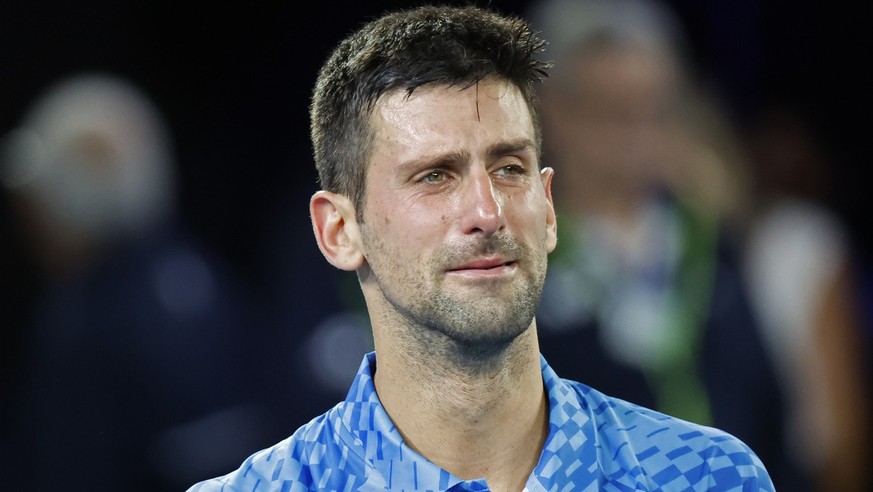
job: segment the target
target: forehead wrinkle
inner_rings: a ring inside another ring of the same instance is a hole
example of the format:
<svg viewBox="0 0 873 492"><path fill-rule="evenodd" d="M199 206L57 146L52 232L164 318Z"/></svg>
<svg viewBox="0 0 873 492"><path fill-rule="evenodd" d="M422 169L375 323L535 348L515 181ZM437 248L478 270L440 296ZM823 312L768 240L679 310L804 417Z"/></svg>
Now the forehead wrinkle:
<svg viewBox="0 0 873 492"><path fill-rule="evenodd" d="M479 83L477 80L476 87L476 111L477 121L481 122L480 106L479 95Z"/></svg>

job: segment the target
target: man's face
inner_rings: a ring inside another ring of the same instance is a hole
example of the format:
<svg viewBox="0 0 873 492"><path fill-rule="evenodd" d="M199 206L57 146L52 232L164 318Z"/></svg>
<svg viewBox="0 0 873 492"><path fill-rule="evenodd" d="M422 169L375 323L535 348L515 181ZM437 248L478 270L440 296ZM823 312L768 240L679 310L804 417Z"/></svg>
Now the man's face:
<svg viewBox="0 0 873 492"><path fill-rule="evenodd" d="M552 169L539 172L530 113L519 91L509 83L487 79L467 89L441 86L419 89L408 99L403 91L388 94L377 104L371 122L375 133L374 148L368 170L361 236L366 264L360 278L372 315L400 318L423 333L438 333L471 348L504 346L531 325L542 288L549 253L556 243L555 219L550 188Z"/></svg>

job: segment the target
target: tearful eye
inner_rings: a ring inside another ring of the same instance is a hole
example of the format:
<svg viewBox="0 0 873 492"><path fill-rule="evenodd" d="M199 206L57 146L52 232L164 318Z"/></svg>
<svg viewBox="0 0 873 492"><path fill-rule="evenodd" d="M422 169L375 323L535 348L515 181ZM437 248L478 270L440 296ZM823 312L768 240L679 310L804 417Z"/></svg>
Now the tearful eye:
<svg viewBox="0 0 873 492"><path fill-rule="evenodd" d="M516 176L524 174L524 170L521 166L515 165L508 165L510 166L505 166L498 169L494 172L497 176L504 177Z"/></svg>
<svg viewBox="0 0 873 492"><path fill-rule="evenodd" d="M445 173L441 171L432 171L423 176L422 180L429 183L436 183L444 181L446 177Z"/></svg>

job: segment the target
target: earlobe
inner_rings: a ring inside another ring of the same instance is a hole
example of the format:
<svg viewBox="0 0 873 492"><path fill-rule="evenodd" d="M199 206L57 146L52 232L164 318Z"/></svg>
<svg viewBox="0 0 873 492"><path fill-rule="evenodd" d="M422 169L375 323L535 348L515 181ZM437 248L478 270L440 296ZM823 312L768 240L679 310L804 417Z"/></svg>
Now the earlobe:
<svg viewBox="0 0 873 492"><path fill-rule="evenodd" d="M555 249L557 242L557 225L555 208L552 196L551 185L554 174L554 170L549 167L544 167L541 172L541 176L547 201L548 207L546 219L547 231L548 251L551 252Z"/></svg>
<svg viewBox="0 0 873 492"><path fill-rule="evenodd" d="M313 229L318 246L324 256L331 264L340 269L348 271L357 270L364 262L364 257L361 250L360 233L355 217L355 208L347 197L322 190L315 193L310 200L310 213Z"/></svg>

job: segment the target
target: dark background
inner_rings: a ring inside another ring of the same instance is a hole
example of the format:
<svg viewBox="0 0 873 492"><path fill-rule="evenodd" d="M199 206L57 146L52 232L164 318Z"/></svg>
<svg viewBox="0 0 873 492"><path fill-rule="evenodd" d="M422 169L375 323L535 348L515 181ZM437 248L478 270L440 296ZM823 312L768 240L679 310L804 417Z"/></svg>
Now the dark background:
<svg viewBox="0 0 873 492"><path fill-rule="evenodd" d="M315 190L315 174L309 150L307 104L316 72L335 41L364 20L386 9L418 3L396 0L301 3L284 2L212 3L89 0L81 2L35 0L5 3L0 12L0 135L14 127L27 106L48 84L69 73L84 70L106 70L128 77L150 94L168 119L176 146L180 170L183 218L199 233L227 255L243 274L257 282L261 274L255 257L270 234L271 217L290 203L304 211L308 194ZM848 221L867 249L871 242L865 214L871 207L864 175L870 144L868 119L870 75L863 72L871 65L866 43L870 31L860 9L822 2L727 0L671 0L688 29L699 70L718 85L741 122L765 98L775 94L794 98L810 108L834 155L835 185L828 200ZM490 3L502 11L523 14L528 1L496 0ZM6 204L0 195L3 238L10 234Z"/></svg>

